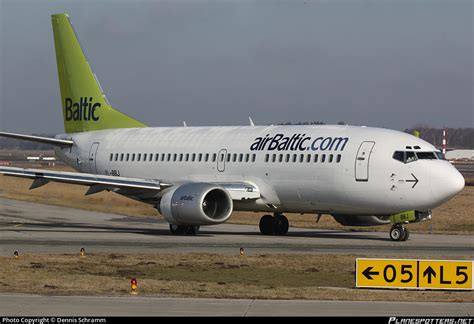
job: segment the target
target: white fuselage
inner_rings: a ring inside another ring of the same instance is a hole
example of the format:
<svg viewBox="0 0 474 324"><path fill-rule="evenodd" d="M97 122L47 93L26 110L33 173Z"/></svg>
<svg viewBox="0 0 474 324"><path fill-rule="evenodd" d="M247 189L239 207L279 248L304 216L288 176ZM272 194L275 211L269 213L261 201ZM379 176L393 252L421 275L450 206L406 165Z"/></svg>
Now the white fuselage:
<svg viewBox="0 0 474 324"><path fill-rule="evenodd" d="M255 184L261 193L261 198L251 202L234 202L234 210L373 215L385 215L410 210L426 211L440 205L460 191L464 185L464 179L449 162L439 159L421 159L408 163L393 158L394 151L425 152L438 152L434 146L418 138L402 132L378 128L343 126L244 126L238 127L199 127L119 129L62 135L57 137L73 140L75 144L72 148L56 149L58 155L67 163L81 172L149 179L157 179L175 184L189 182L233 182L244 181Z"/></svg>

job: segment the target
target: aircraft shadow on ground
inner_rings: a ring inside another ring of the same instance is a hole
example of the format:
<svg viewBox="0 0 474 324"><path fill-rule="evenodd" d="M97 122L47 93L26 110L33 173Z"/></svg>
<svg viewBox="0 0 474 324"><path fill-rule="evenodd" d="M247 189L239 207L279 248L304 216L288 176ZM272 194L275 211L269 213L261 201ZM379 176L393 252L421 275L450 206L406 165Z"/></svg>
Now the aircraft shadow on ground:
<svg viewBox="0 0 474 324"><path fill-rule="evenodd" d="M115 232L156 236L171 236L175 237L178 235L172 235L167 228L153 228L152 224L150 228L132 227L119 227L103 225L93 225L81 223L23 223L20 227L16 227L19 223L12 223L11 226L4 227L1 231L36 232L47 232L78 233L85 232L89 233L93 232L98 234ZM347 230L312 230L291 232L291 228L287 235L283 236L264 236L270 238L299 238L318 239L320 238L333 239L370 240L375 241L390 241L390 239L381 237L372 232L354 232ZM208 227L202 229L196 237L212 237L221 235L236 236L261 236L258 230L252 231L230 231L214 230ZM188 235L182 235L188 237L193 237Z"/></svg>

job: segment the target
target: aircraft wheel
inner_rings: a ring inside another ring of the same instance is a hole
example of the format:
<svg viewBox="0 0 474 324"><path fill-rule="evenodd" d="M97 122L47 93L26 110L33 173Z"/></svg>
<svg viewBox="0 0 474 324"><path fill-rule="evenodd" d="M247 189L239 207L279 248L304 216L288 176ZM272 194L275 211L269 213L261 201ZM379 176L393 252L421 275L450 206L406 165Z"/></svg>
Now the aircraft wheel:
<svg viewBox="0 0 474 324"><path fill-rule="evenodd" d="M401 241L405 238L406 234L405 229L400 225L396 225L392 227L390 231L390 239L393 241Z"/></svg>
<svg viewBox="0 0 474 324"><path fill-rule="evenodd" d="M190 235L197 235L199 231L200 226L185 226L185 234Z"/></svg>
<svg viewBox="0 0 474 324"><path fill-rule="evenodd" d="M276 235L286 235L288 231L289 227L289 222L287 218L283 215L279 214L274 216L274 231Z"/></svg>
<svg viewBox="0 0 474 324"><path fill-rule="evenodd" d="M273 216L269 215L265 215L260 219L259 226L259 227L261 234L266 235L273 235L274 233L274 220Z"/></svg>
<svg viewBox="0 0 474 324"><path fill-rule="evenodd" d="M171 234L176 235L181 235L185 233L185 226L178 225L172 224L169 225L169 226Z"/></svg>

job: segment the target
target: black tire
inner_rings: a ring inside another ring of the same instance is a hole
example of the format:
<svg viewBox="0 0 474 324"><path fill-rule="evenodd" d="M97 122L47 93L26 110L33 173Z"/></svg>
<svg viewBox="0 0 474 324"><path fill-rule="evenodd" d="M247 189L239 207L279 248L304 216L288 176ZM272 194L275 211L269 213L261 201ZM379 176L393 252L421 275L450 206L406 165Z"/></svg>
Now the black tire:
<svg viewBox="0 0 474 324"><path fill-rule="evenodd" d="M289 227L289 222L287 218L283 215L276 215L274 218L274 231L276 235L286 235L288 231Z"/></svg>
<svg viewBox="0 0 474 324"><path fill-rule="evenodd" d="M183 235L185 232L185 226L170 224L169 226L171 234L176 235Z"/></svg>
<svg viewBox="0 0 474 324"><path fill-rule="evenodd" d="M393 226L390 231L390 239L393 241L400 241L404 238L405 234L405 232L401 226Z"/></svg>
<svg viewBox="0 0 474 324"><path fill-rule="evenodd" d="M261 234L266 235L273 235L274 233L274 217L270 215L265 215L260 219L259 226L259 227Z"/></svg>
<svg viewBox="0 0 474 324"><path fill-rule="evenodd" d="M403 240L403 241L407 241L409 238L409 234L410 236L409 230L406 228L404 228L404 232L405 234Z"/></svg>
<svg viewBox="0 0 474 324"><path fill-rule="evenodd" d="M199 231L199 226L185 226L185 234L190 235L197 235Z"/></svg>

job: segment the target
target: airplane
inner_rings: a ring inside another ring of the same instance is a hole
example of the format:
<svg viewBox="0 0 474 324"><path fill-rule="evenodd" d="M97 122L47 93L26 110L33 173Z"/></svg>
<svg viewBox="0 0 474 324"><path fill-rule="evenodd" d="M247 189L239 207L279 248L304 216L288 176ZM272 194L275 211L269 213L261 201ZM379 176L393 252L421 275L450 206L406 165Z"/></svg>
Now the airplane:
<svg viewBox="0 0 474 324"><path fill-rule="evenodd" d="M200 226L224 223L230 218L233 211L248 211L264 213L259 222L260 233L264 235L286 235L290 224L284 213L308 213L317 215L328 214L341 224L347 226L369 226L392 223L388 237L394 241L405 241L410 236L405 224L431 219L432 209L445 203L464 188L464 178L442 155L433 145L412 135L389 129L340 125L284 126L255 126L251 120L250 126L220 127L151 127L119 111L111 106L87 60L70 22L68 14L52 14L52 21L65 132L52 138L1 132L0 136L51 144L59 158L79 172L70 172L10 167L0 167L0 174L32 179L31 190L52 182L58 182L88 186L87 195L110 191L154 206L169 224L171 234L196 235Z"/></svg>

